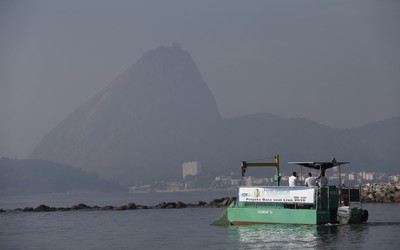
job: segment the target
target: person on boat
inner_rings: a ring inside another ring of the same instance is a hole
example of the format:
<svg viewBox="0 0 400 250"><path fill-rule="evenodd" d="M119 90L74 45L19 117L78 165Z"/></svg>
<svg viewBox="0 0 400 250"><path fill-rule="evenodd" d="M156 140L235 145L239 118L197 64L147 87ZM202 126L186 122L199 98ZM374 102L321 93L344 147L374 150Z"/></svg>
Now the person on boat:
<svg viewBox="0 0 400 250"><path fill-rule="evenodd" d="M305 180L305 186L311 187L313 186L317 186L317 178L313 177L312 178L312 173L310 172L309 171L308 176Z"/></svg>
<svg viewBox="0 0 400 250"><path fill-rule="evenodd" d="M317 176L318 182L319 187L326 187L328 184L328 180L325 176L325 172L326 171L322 170L321 171L318 177Z"/></svg>
<svg viewBox="0 0 400 250"><path fill-rule="evenodd" d="M297 186L298 184L297 174L298 173L294 172L293 171L292 176L289 177L289 186L292 187Z"/></svg>

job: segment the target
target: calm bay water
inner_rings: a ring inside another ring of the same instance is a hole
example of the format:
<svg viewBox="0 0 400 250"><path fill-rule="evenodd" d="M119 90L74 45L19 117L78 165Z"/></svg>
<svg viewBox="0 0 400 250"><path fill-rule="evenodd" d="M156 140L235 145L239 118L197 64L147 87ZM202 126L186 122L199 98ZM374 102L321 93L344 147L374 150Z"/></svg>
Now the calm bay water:
<svg viewBox="0 0 400 250"><path fill-rule="evenodd" d="M20 212L12 212L0 213L0 249L133 249L275 249L279 248L292 249L346 249L350 248L359 249L397 249L400 244L400 204L364 204L364 208L369 210L370 217L368 223L359 225L304 226L300 225L265 225L230 227L218 227L209 225L222 212L224 208L200 208L131 210L123 211L75 211L42 213ZM58 207L68 207L80 203L84 203L91 206L97 205L102 206L108 205L119 206L132 202L145 205L155 205L164 201L181 201L186 203L200 200L207 201L226 196L235 196L235 191L229 192L199 192L177 193L133 194L65 194L18 197L0 197L0 208L6 209L23 208L27 206L35 207L41 204Z"/></svg>

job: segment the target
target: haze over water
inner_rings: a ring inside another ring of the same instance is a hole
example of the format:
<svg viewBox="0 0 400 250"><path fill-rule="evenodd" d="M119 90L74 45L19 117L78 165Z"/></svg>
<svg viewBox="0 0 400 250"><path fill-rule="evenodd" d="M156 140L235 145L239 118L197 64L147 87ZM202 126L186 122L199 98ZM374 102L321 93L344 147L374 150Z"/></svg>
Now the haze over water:
<svg viewBox="0 0 400 250"><path fill-rule="evenodd" d="M267 112L289 117L304 117L332 127L353 127L399 115L400 67L399 1L315 1L311 0L293 1L202 1L198 2L176 1L70 1L40 1L1 1L0 6L0 66L0 138L0 155L10 157L27 157L39 140L76 108L113 80L145 52L153 48L178 42L191 53L213 94L224 118L259 112Z"/></svg>
<svg viewBox="0 0 400 250"><path fill-rule="evenodd" d="M40 140L81 105L107 86L147 51L165 45L180 44L191 55L213 96L223 118L230 118L262 112L276 114L285 118L302 117L335 128L347 128L340 131L340 137L327 127L330 142L349 138L347 129L398 116L400 104L400 28L400 1L350 0L326 1L303 0L297 1L239 1L233 0L211 1L152 0L140 1L55 0L19 1L3 0L0 6L0 157L27 158ZM326 226L306 226L274 225L247 227L216 227L209 225L223 210L207 208L161 210L107 211L84 211L45 213L31 213L13 212L0 213L0 249L219 249L301 248L318 249L372 248L394 249L400 245L398 234L400 227L399 204L365 204L371 215L366 225ZM183 193L175 196L157 195L54 195L0 196L0 208L33 207L41 204L70 206L80 203L91 205L122 205L132 202L145 204L181 200L185 202L217 198L215 193L201 194ZM396 164L399 147L387 147L375 141L396 141L399 135L367 132L377 137L364 137L363 131L359 131L358 137L368 140L355 143L345 143L338 148L348 153L352 146L370 153L368 145L378 150L371 158L376 161L370 166L380 169L379 152L386 152ZM256 147L262 152L253 158L277 153L275 148ZM243 145L243 140L222 140L240 153L236 145ZM299 148L273 140L274 144L294 151ZM223 152L216 151L215 158L226 164ZM309 139L327 139L312 135L297 133ZM154 103L151 97L141 104L144 108ZM332 148L319 147L330 157ZM349 154L357 158L369 162L367 158Z"/></svg>

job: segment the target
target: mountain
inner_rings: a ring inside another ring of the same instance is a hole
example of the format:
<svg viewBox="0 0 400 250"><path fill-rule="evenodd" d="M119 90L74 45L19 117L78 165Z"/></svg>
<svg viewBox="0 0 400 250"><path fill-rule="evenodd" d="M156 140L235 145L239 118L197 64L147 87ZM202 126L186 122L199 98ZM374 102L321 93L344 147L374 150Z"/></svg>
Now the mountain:
<svg viewBox="0 0 400 250"><path fill-rule="evenodd" d="M118 184L100 178L86 173L80 169L63 164L56 163L46 160L23 160L3 158L0 161L0 194L14 195L17 194L37 194L59 192L115 192L128 191Z"/></svg>
<svg viewBox="0 0 400 250"><path fill-rule="evenodd" d="M188 52L182 49L177 43L172 46L163 46L149 51L97 95L81 105L56 127L45 136L33 151L31 158L40 158L73 165L106 178L117 180L129 185L151 180L181 178L181 166L184 161L200 161L205 175L225 174L239 171L241 160L258 159L263 156L272 156L276 153L281 154L282 167L287 170L291 168L284 163L290 161L329 161L334 153L339 161L351 161L353 170L362 171L390 172L399 166L395 158L399 153L399 118L384 121L353 129L336 129L302 118L288 119L272 114L261 113L228 119L221 118L215 100Z"/></svg>
<svg viewBox="0 0 400 250"><path fill-rule="evenodd" d="M146 53L134 64L97 95L79 107L47 135L42 140L32 153L31 158L42 158L77 166L89 172L96 172L102 176L126 182L152 178L171 177L180 175L182 161L194 160L198 157L197 153L206 150L209 132L219 126L222 120L215 100L188 52L184 51L177 43L172 46L155 48Z"/></svg>

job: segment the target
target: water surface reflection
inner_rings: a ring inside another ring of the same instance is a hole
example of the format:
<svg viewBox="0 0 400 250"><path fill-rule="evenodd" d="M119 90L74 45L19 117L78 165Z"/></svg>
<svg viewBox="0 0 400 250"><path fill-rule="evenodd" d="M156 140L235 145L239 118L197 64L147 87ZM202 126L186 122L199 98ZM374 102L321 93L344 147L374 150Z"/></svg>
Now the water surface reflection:
<svg viewBox="0 0 400 250"><path fill-rule="evenodd" d="M249 249L267 249L286 248L315 249L317 248L332 249L354 247L361 246L365 243L368 232L368 224L356 225L324 225L320 226L304 225L291 225L277 224L275 225L260 225L228 227L228 233L229 237L233 242L237 242L238 248Z"/></svg>

